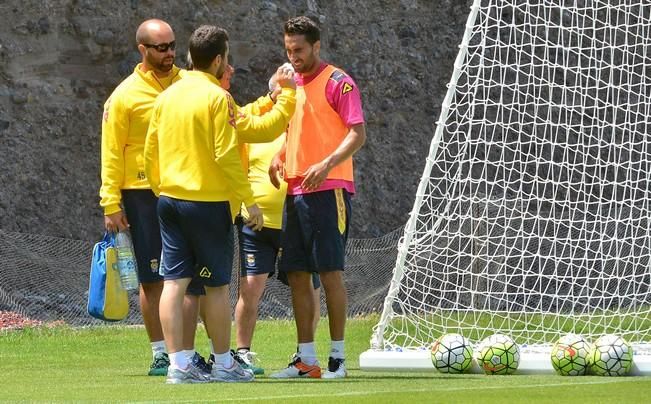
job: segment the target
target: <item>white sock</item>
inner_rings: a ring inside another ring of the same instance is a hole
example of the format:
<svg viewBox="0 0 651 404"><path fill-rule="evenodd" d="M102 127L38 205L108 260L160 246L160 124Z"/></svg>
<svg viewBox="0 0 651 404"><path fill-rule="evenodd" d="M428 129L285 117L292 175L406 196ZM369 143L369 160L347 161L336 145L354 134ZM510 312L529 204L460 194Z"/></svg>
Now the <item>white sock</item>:
<svg viewBox="0 0 651 404"><path fill-rule="evenodd" d="M171 368L183 369L187 369L189 365L189 360L184 351L180 351L173 353L169 353L170 365Z"/></svg>
<svg viewBox="0 0 651 404"><path fill-rule="evenodd" d="M344 340L337 341L333 340L331 342L331 348L330 355L332 358L339 359L345 359L345 355Z"/></svg>
<svg viewBox="0 0 651 404"><path fill-rule="evenodd" d="M157 341L151 342L151 346L153 358L158 353L166 353L166 348L164 340L160 340L162 341Z"/></svg>
<svg viewBox="0 0 651 404"><path fill-rule="evenodd" d="M315 342L311 342L307 343L298 343L298 355L301 359L302 362L308 365L313 365L316 363L316 359Z"/></svg>
<svg viewBox="0 0 651 404"><path fill-rule="evenodd" d="M227 369L232 367L233 365L233 359L229 350L224 353L218 354L213 351L214 361L215 364Z"/></svg>
<svg viewBox="0 0 651 404"><path fill-rule="evenodd" d="M193 357L195 353L195 350L193 349L189 350L186 350L180 351L184 353L190 362L191 362Z"/></svg>

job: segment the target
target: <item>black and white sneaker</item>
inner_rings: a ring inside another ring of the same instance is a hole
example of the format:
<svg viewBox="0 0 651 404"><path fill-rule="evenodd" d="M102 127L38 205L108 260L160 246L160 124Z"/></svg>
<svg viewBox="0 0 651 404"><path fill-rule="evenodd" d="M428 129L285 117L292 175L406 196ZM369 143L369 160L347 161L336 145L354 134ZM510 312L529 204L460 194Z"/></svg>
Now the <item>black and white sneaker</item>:
<svg viewBox="0 0 651 404"><path fill-rule="evenodd" d="M322 378L327 379L333 379L344 378L348 375L345 366L345 359L329 357L327 370L323 373Z"/></svg>

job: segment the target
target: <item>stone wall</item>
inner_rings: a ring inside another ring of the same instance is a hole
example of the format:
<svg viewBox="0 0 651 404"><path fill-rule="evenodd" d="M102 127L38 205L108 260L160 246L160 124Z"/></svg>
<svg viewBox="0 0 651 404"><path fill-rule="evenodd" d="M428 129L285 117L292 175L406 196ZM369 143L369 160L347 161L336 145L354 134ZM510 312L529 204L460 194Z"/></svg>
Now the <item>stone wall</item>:
<svg viewBox="0 0 651 404"><path fill-rule="evenodd" d="M316 0L240 1L198 0L186 1L120 0L108 2L85 0L6 0L0 3L0 206L0 229L87 240L97 239L102 230L102 213L98 206L100 121L102 104L115 86L130 73L139 59L134 40L136 27L146 18L157 17L168 21L176 31L178 63L187 50L187 39L194 28L203 23L221 25L229 31L236 73L232 94L241 105L264 93L268 77L285 59L282 41L282 23L291 16L306 14L316 17L322 24L322 59L344 68L356 80L362 92L367 123L368 142L356 156L356 177L358 192L353 203L354 212L352 238L378 237L404 224L407 220L460 42L469 9L469 0Z"/></svg>

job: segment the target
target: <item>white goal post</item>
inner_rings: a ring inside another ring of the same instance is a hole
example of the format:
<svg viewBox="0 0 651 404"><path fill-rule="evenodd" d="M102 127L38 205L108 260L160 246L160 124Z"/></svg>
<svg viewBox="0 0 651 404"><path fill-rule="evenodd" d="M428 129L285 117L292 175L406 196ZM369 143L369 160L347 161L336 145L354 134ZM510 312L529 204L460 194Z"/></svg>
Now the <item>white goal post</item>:
<svg viewBox="0 0 651 404"><path fill-rule="evenodd" d="M549 359L550 346L564 333L582 334L589 342L604 334L618 334L635 346L633 374L651 374L651 153L651 2L644 0L474 0L411 213L399 246L393 276L378 325L374 329L370 349L359 357L362 370L433 369L428 348L442 334L456 332L476 343L497 332L511 336L524 352L519 373L554 372Z"/></svg>

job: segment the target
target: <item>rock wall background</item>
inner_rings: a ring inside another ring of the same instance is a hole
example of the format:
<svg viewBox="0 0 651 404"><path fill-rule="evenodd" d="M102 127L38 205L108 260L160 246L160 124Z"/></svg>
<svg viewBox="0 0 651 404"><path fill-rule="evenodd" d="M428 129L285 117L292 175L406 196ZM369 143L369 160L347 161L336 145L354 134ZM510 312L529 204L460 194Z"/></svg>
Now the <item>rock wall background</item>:
<svg viewBox="0 0 651 404"><path fill-rule="evenodd" d="M203 23L221 25L229 31L236 73L232 92L238 103L245 104L265 92L268 77L285 59L282 40L282 24L288 17L305 14L318 18L322 28L322 59L344 68L357 82L362 92L367 124L368 143L356 156L356 177L358 193L353 202L354 215L351 237L359 238L377 237L405 224L409 214L467 18L470 0L311 0L245 1L196 0L179 2L172 0L122 0L107 2L95 0L5 0L0 3L0 229L84 240L97 240L102 230L102 213L98 206L100 121L103 102L118 83L132 71L139 58L135 45L135 29L145 19L155 17L168 21L176 31L178 65L187 51L187 39L194 28Z"/></svg>

